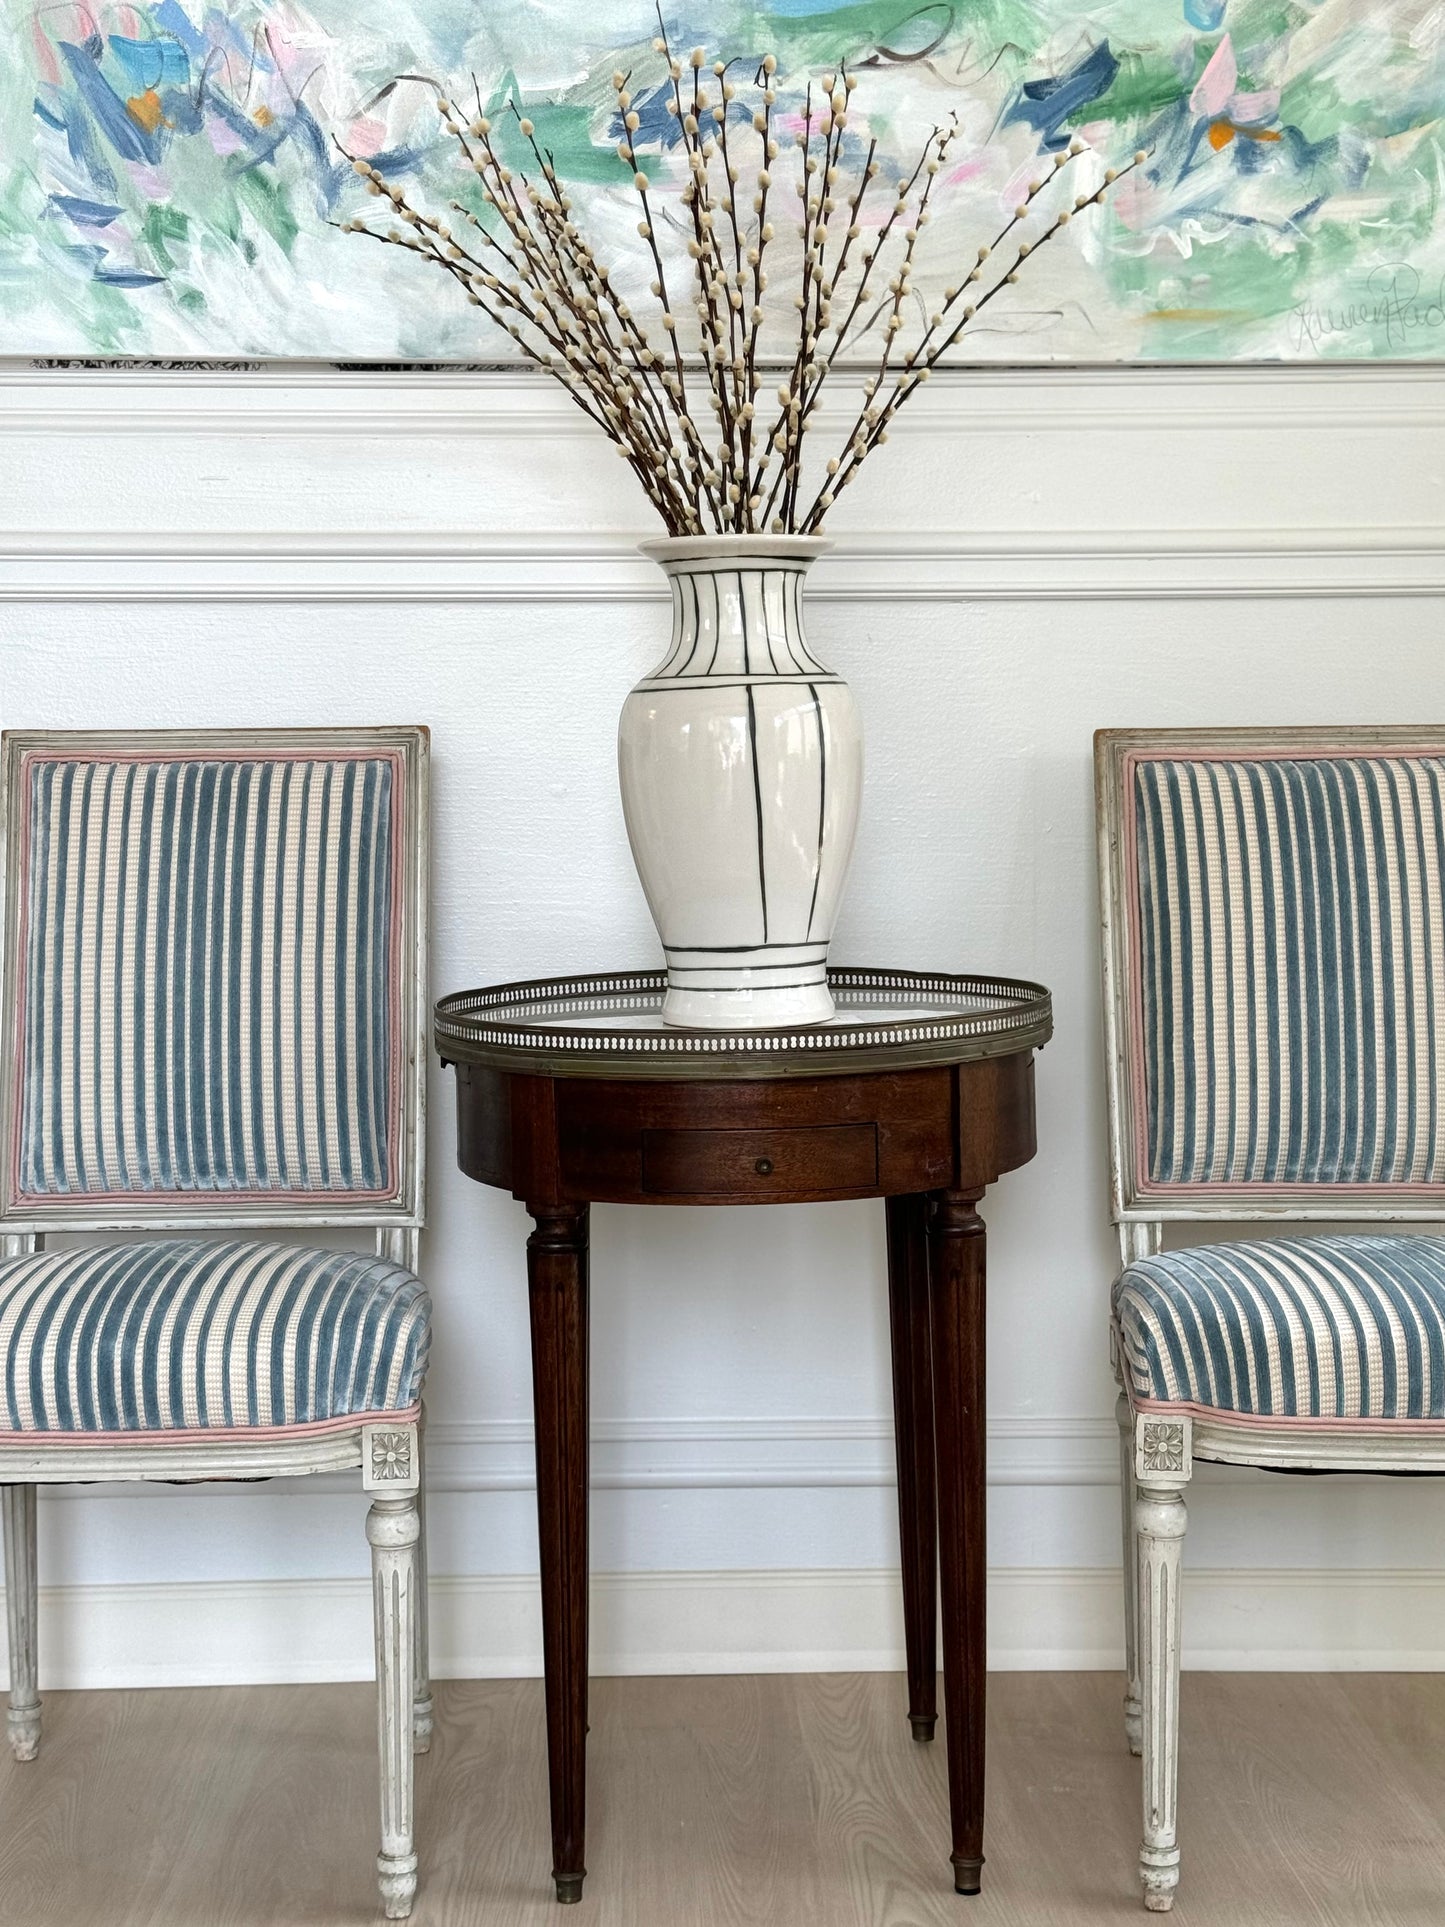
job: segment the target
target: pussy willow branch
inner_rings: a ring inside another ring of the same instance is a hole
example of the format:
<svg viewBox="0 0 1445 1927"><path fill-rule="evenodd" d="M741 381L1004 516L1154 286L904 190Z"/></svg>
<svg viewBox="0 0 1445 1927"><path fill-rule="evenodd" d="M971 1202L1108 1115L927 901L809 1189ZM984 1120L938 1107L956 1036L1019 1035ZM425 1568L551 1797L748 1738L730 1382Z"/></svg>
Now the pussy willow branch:
<svg viewBox="0 0 1445 1927"><path fill-rule="evenodd" d="M904 369L882 409L866 411L866 434L856 428L837 479L822 489L806 517L799 524L799 533L816 533L838 492L852 480L868 453L887 439L888 424L901 406L930 375L942 355L955 344L979 312L1007 286L1016 283L1023 260L1051 240L1072 220L1074 213L1104 202L1107 187L1142 165L1146 156L1141 150L1122 170L1109 170L1107 181L1092 194L1077 196L1073 209L1062 209L1036 243L1020 242L1012 264L973 304L968 304L950 332L915 366Z"/></svg>
<svg viewBox="0 0 1445 1927"><path fill-rule="evenodd" d="M891 204L870 234L864 227L864 201L883 170L875 138L864 144L849 132L856 78L843 67L806 85L797 135L800 267L791 304L769 298L772 193L780 187L777 61L771 54L756 64L750 102L732 76L737 63L673 54L659 8L658 51L667 70L660 99L675 124L684 172L677 200L683 219L692 299L679 305L660 238L660 212L628 73L614 73L619 160L629 171L652 268L650 319L636 316L579 223L554 158L513 99L508 144L526 156L515 165L498 145L477 84L475 118L439 92L437 109L474 181L480 207L455 197L446 208L458 228L418 207L370 161L347 157L399 226L379 228L355 216L341 227L409 250L440 267L614 442L672 533L815 531L903 405L1031 256L1145 160L1144 153L1057 212L1031 242L1021 230L1084 145L1077 139L1028 188L991 243L984 243L911 346L905 344L906 313L916 300L917 253L940 174L958 134L956 124L932 129L914 166L895 176ZM855 420L806 509L802 482L808 433L823 390L846 348L881 322L881 342ZM766 330L775 318L788 329L775 415L758 420ZM758 160L747 189L738 138L747 128L756 134ZM699 420L692 404L700 382L708 403Z"/></svg>

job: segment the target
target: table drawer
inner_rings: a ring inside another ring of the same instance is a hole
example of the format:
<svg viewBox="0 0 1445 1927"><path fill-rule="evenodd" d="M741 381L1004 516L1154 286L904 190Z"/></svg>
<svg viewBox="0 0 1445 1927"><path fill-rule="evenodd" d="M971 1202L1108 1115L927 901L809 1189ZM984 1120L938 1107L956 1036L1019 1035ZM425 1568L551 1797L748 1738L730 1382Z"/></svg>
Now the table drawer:
<svg viewBox="0 0 1445 1927"><path fill-rule="evenodd" d="M878 1183L877 1126L868 1124L768 1130L645 1130L642 1135L642 1189L651 1194L757 1196L870 1189Z"/></svg>

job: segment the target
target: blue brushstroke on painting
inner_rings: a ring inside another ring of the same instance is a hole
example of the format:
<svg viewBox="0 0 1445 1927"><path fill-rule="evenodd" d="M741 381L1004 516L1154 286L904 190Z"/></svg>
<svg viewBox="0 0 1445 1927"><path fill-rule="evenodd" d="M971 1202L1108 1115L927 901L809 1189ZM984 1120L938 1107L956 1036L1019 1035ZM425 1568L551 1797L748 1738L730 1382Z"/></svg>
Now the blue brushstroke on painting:
<svg viewBox="0 0 1445 1927"><path fill-rule="evenodd" d="M676 117L667 111L671 95L671 86L661 85L644 95L633 96L632 110L638 114L640 126L636 131L637 144L641 147L671 148L682 141L682 129ZM622 137L624 130L621 114L614 114L608 128L608 139L614 142Z"/></svg>
<svg viewBox="0 0 1445 1927"><path fill-rule="evenodd" d="M350 180L351 168L344 160L332 163L334 151L304 102L297 101L291 114L272 123L247 157L237 156L237 172L244 172L271 160L280 148L288 142L293 142L308 156L314 177L315 199L318 212L327 216L334 207L342 185ZM251 129L253 141L257 130Z"/></svg>
<svg viewBox="0 0 1445 1927"><path fill-rule="evenodd" d="M204 123L199 103L189 93L176 89L168 89L161 96L162 119L172 138L181 135L203 132Z"/></svg>
<svg viewBox="0 0 1445 1927"><path fill-rule="evenodd" d="M108 225L120 216L123 211L119 206L101 203L70 195L55 193L50 196L50 204L76 224L91 227L102 227Z"/></svg>
<svg viewBox="0 0 1445 1927"><path fill-rule="evenodd" d="M101 73L97 64L98 54L91 53L92 41L83 47L62 41L60 51L70 69L79 90L105 135L121 158L153 164L159 158L156 144L135 119Z"/></svg>
<svg viewBox="0 0 1445 1927"><path fill-rule="evenodd" d="M1045 149L1056 150L1067 145L1068 135L1061 130L1079 109L1102 96L1113 82L1120 66L1105 40L1072 69L1063 74L1024 84L1020 97L1004 115L1004 125L1019 121L1038 131Z"/></svg>
<svg viewBox="0 0 1445 1927"><path fill-rule="evenodd" d="M1227 0L1185 0L1184 17L1188 23L1199 31L1209 33L1217 31L1223 22L1227 7Z"/></svg>
<svg viewBox="0 0 1445 1927"><path fill-rule="evenodd" d="M159 29L174 36L191 55L199 55L205 52L208 43L175 0L160 0L152 9L152 18Z"/></svg>
<svg viewBox="0 0 1445 1927"><path fill-rule="evenodd" d="M189 62L185 49L174 40L163 38L138 40L112 34L108 39L109 50L123 70L127 79L137 93L166 86L184 87L189 82Z"/></svg>

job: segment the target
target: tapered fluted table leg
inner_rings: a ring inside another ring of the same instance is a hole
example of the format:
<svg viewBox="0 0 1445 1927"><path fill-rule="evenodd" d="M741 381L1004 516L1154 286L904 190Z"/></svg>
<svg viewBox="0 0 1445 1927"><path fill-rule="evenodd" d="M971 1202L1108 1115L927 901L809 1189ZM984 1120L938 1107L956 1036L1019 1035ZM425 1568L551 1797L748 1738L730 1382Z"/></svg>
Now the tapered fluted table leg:
<svg viewBox="0 0 1445 1927"><path fill-rule="evenodd" d="M928 1225L928 1238L943 1635L945 1718L955 1890L966 1895L980 1892L983 1857L986 1650L985 1240L976 1197L946 1190L936 1194Z"/></svg>
<svg viewBox="0 0 1445 1927"><path fill-rule="evenodd" d="M566 1208L529 1207L536 1224L527 1244L534 1390L535 1438L554 1879L559 1902L580 1901L584 1877L588 1640L588 1480L587 1363L588 1211L586 1205Z"/></svg>
<svg viewBox="0 0 1445 1927"><path fill-rule="evenodd" d="M895 1432L903 1597L910 1723L915 1740L933 1740L937 1713L937 1531L932 1362L926 1238L927 1197L911 1195L886 1200L888 1264Z"/></svg>

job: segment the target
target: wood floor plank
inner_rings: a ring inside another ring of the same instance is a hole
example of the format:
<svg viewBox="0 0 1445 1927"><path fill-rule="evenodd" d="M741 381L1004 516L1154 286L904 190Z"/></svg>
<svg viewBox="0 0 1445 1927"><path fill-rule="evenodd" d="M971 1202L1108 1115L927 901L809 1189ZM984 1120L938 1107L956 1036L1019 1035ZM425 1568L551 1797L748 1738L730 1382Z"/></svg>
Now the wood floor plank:
<svg viewBox="0 0 1445 1927"><path fill-rule="evenodd" d="M982 1898L964 1902L950 1888L944 1746L911 1740L902 1678L890 1675L601 1680L592 1685L588 1887L574 1927L1091 1927L1144 1921L1133 1873L1139 1824L1138 1766L1123 1746L1120 1680L1102 1674L1006 1674L990 1680L988 1857ZM41 1757L31 1765L0 1758L0 1927L340 1927L376 1920L374 1706L368 1686L48 1694ZM1187 1675L1183 1681L1182 1876L1176 1927L1439 1927L1445 1902L1445 1679L1434 1676ZM432 1754L417 1763L422 1880L416 1927L571 1927L551 1896L542 1695L538 1681L444 1682Z"/></svg>

